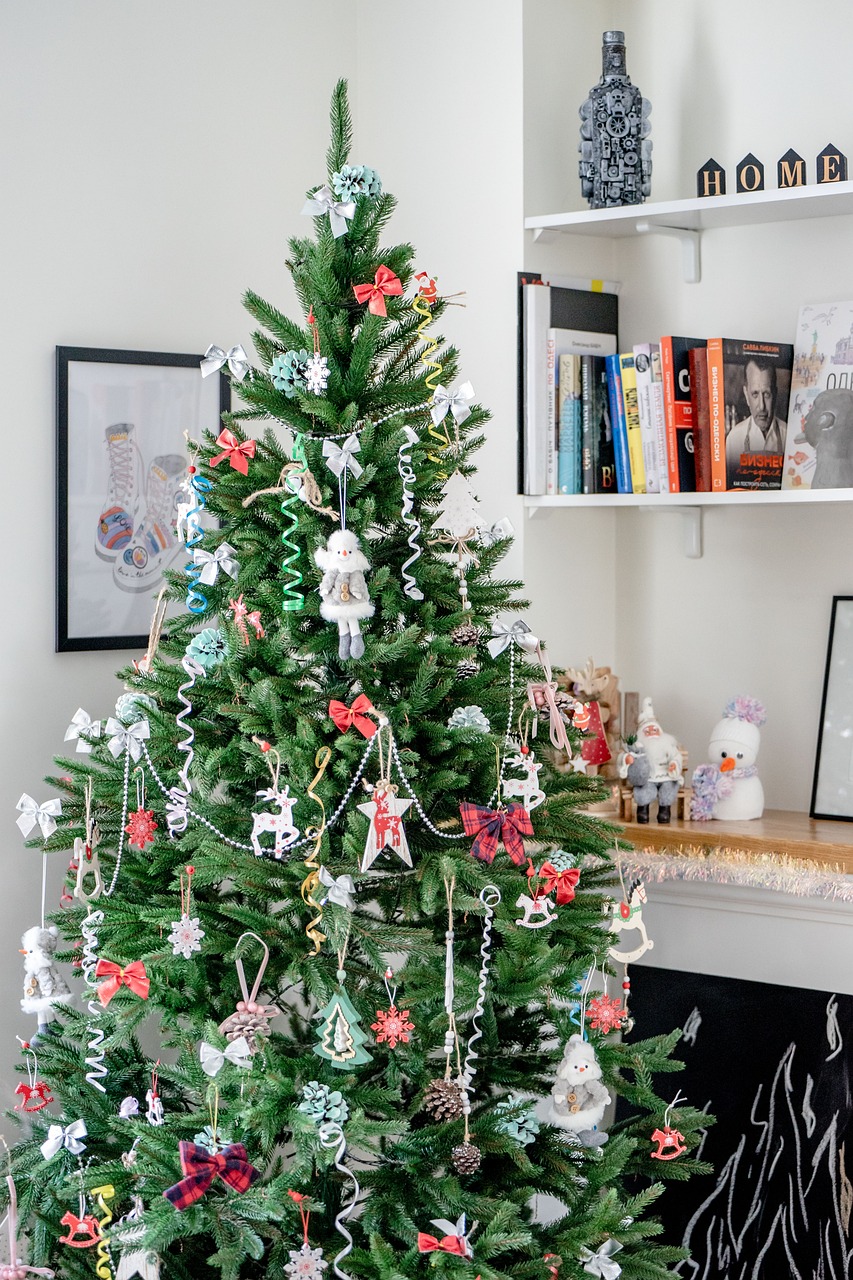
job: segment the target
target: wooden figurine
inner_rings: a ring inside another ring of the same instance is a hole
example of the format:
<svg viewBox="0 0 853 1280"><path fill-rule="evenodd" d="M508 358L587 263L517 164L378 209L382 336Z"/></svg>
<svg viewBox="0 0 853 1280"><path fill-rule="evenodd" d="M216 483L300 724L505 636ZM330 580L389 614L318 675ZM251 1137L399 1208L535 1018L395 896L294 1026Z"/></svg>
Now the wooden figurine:
<svg viewBox="0 0 853 1280"><path fill-rule="evenodd" d="M701 198L722 195L726 195L726 170L712 158L707 161L697 172L697 196Z"/></svg>
<svg viewBox="0 0 853 1280"><path fill-rule="evenodd" d="M765 177L764 166L753 153L748 153L738 164L736 170L736 189L738 193L749 193L764 190L765 184Z"/></svg>

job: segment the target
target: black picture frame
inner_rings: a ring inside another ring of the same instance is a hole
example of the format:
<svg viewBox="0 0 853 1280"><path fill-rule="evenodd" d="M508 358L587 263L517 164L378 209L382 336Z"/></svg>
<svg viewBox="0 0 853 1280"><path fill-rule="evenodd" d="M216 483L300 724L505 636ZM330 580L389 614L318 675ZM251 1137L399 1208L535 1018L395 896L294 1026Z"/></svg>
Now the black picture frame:
<svg viewBox="0 0 853 1280"><path fill-rule="evenodd" d="M200 440L205 429L219 434L221 414L230 409L230 385L224 372L201 378L201 355L62 346L56 347L56 652L145 648L153 605L165 570L180 561L180 544L174 534L173 517L187 465L186 436Z"/></svg>
<svg viewBox="0 0 853 1280"><path fill-rule="evenodd" d="M817 741L813 785L809 813L812 818L853 822L853 596L833 596Z"/></svg>

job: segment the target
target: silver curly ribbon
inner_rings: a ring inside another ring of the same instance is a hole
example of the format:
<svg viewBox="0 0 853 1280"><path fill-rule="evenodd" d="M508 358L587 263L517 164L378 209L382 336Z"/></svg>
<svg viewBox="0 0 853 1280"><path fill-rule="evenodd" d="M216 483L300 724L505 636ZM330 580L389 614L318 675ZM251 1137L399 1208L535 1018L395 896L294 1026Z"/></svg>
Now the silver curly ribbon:
<svg viewBox="0 0 853 1280"><path fill-rule="evenodd" d="M406 426L403 430L404 439L398 450L398 470L402 484L402 519L411 529L407 542L412 549L412 554L404 563L401 570L404 581L404 592L409 598L419 601L424 599L424 594L418 587L410 568L421 556L422 549L418 541L422 527L417 517L412 515L413 507L413 485L416 477L412 464L411 449L418 440L418 434L413 428Z"/></svg>
<svg viewBox="0 0 853 1280"><path fill-rule="evenodd" d="M475 393L471 381L466 381L455 392L451 393L441 384L437 385L433 394L433 403L430 412L434 426L438 426L450 410L457 426L462 424L470 415L471 411L468 405L473 401Z"/></svg>
<svg viewBox="0 0 853 1280"><path fill-rule="evenodd" d="M313 196L307 200L301 211L303 215L319 217L328 212L333 237L337 238L346 233L348 229L346 220L353 219L356 209L356 205L354 201L347 202L339 201L335 198L335 194L329 186L323 185L314 192Z"/></svg>
<svg viewBox="0 0 853 1280"><path fill-rule="evenodd" d="M249 359L242 345L238 344L226 351L212 343L207 349L200 363L202 377L206 377L214 373L227 364L231 375L238 381L242 381L248 374L250 367Z"/></svg>
<svg viewBox="0 0 853 1280"><path fill-rule="evenodd" d="M342 1207L335 1219L336 1230L343 1236L347 1243L334 1259L333 1268L338 1280L351 1280L350 1276L339 1268L339 1264L353 1249L353 1239L347 1228L343 1224L352 1213L360 1194L360 1187L355 1174L342 1163L348 1149L341 1125L335 1122L327 1121L320 1126L318 1133L320 1144L327 1149L336 1148L334 1161L336 1169L350 1179L353 1185L353 1194L348 1204Z"/></svg>
<svg viewBox="0 0 853 1280"><path fill-rule="evenodd" d="M193 561L196 566L202 566L198 581L205 585L213 585L216 581L220 570L231 578L236 580L239 572L239 564L236 558L236 550L226 542L219 545L213 553L197 546L193 552Z"/></svg>
<svg viewBox="0 0 853 1280"><path fill-rule="evenodd" d="M73 717L71 723L64 734L64 741L77 740L76 752L87 754L92 752L92 745L81 735L97 738L101 736L101 724L100 720L94 721L83 708L78 708Z"/></svg>
<svg viewBox="0 0 853 1280"><path fill-rule="evenodd" d="M61 801L58 797L47 801L40 805L30 796L24 792L19 800L16 808L20 811L20 815L16 820L16 824L25 837L29 835L37 822L44 839L48 838L57 828L55 817L62 814Z"/></svg>
<svg viewBox="0 0 853 1280"><path fill-rule="evenodd" d="M146 718L130 726L126 726L111 716L106 723L106 732L110 737L108 748L116 761L123 753L127 752L135 763L141 758L143 741L150 737L150 725Z"/></svg>
<svg viewBox="0 0 853 1280"><path fill-rule="evenodd" d="M103 1008L95 998L86 1001L91 1020L87 1022L86 1032L89 1037L88 1044L89 1056L85 1058L85 1065L90 1068L85 1077L88 1083L102 1093L106 1093L106 1087L100 1082L108 1074L103 1046L105 1034L102 1028L98 1025ZM103 911L90 911L80 925L84 941L82 952L82 969L85 982L94 998L96 985L94 971L97 964L96 952L98 947L97 929L104 919Z"/></svg>
<svg viewBox="0 0 853 1280"><path fill-rule="evenodd" d="M178 696L184 708L176 715L176 724L187 736L178 743L178 749L187 756L179 774L179 784L170 789L166 815L170 839L174 839L177 835L185 830L188 824L188 801L192 788L188 775L194 756L194 729L186 723L186 717L192 713L193 705L186 695L194 686L198 676L205 676L204 668L186 653L180 664L190 678L178 688Z"/></svg>
<svg viewBox="0 0 853 1280"><path fill-rule="evenodd" d="M480 951L481 957L481 966L478 984L478 994L474 1013L471 1022L473 1030L467 1042L465 1062L462 1074L462 1083L466 1093L471 1095L475 1069L474 1065L478 1056L473 1046L483 1036L481 1021L484 1011L491 951L491 931L494 918L494 909L501 901L501 891L494 885L486 885L478 896L485 909L483 932L483 938Z"/></svg>
<svg viewBox="0 0 853 1280"><path fill-rule="evenodd" d="M539 645L538 639L531 631L527 623L519 617L510 625L494 621L492 625L492 638L487 642L487 647L492 657L496 658L514 642L527 652L535 652Z"/></svg>

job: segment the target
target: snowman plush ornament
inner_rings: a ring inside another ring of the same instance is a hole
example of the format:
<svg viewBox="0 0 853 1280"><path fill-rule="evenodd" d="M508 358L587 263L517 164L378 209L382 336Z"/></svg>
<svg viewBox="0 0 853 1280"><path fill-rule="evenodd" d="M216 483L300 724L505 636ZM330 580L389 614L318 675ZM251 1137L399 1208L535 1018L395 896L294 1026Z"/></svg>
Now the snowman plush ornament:
<svg viewBox="0 0 853 1280"><path fill-rule="evenodd" d="M320 614L325 620L337 622L339 631L339 659L362 658L365 647L360 625L361 621L372 616L376 607L371 603L364 575L370 565L359 544L357 536L348 529L338 529L330 535L325 548L318 548L315 553L315 562L324 571L319 591L321 597Z"/></svg>
<svg viewBox="0 0 853 1280"><path fill-rule="evenodd" d="M766 721L764 706L754 698L737 697L726 705L723 717L714 727L710 735L709 750L710 763L699 766L693 776L692 819L700 821L710 820L735 821L761 818L764 807L763 787L757 773L756 761L760 743L760 727Z"/></svg>

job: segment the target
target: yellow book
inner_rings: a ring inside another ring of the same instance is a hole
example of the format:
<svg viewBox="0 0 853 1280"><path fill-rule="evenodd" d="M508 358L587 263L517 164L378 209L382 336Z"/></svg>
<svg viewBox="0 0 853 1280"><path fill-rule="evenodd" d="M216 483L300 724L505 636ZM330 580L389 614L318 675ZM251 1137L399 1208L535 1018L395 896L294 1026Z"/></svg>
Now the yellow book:
<svg viewBox="0 0 853 1280"><path fill-rule="evenodd" d="M621 371L624 406L633 493L646 494L645 471L634 359L633 352L621 353L619 358Z"/></svg>

